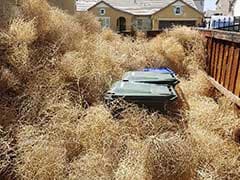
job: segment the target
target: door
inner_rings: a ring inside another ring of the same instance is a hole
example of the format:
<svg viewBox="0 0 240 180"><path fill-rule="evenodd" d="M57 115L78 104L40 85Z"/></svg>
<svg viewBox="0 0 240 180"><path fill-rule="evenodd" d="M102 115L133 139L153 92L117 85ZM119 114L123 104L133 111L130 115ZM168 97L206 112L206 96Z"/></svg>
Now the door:
<svg viewBox="0 0 240 180"><path fill-rule="evenodd" d="M120 32L126 31L126 19L123 17L119 17L117 20L117 30Z"/></svg>

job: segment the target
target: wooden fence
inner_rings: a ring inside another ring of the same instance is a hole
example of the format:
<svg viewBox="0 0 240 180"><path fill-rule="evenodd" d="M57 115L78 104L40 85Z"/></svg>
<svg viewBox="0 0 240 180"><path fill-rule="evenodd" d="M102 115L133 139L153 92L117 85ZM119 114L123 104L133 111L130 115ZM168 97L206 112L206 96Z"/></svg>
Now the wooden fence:
<svg viewBox="0 0 240 180"><path fill-rule="evenodd" d="M206 38L207 58L207 71L214 81L213 83L222 93L227 94L240 106L240 49L240 33L228 32L221 31L217 30L202 30Z"/></svg>

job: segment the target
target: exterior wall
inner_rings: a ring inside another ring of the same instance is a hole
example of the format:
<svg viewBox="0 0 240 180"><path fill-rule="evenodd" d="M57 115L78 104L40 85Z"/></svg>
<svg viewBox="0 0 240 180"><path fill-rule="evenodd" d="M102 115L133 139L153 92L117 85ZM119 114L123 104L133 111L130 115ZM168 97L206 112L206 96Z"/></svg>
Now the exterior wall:
<svg viewBox="0 0 240 180"><path fill-rule="evenodd" d="M231 11L233 10L231 8L232 4L232 0L217 0L216 5L216 7L217 5L216 10L222 12L223 15L225 16L232 15Z"/></svg>
<svg viewBox="0 0 240 180"><path fill-rule="evenodd" d="M236 16L240 16L240 0L236 0L234 4L233 11L233 15Z"/></svg>
<svg viewBox="0 0 240 180"><path fill-rule="evenodd" d="M134 18L133 15L126 13L108 6L105 4L102 3L90 9L89 11L95 15L97 17L110 17L110 28L115 31L118 31L117 26L117 21L119 17L124 17L126 20L126 31L130 31L132 30L133 18ZM101 8L104 8L106 12L105 15L100 15L99 11L100 11Z"/></svg>
<svg viewBox="0 0 240 180"><path fill-rule="evenodd" d="M52 5L56 6L61 9L66 10L68 13L73 14L75 13L76 9L75 0L48 0L48 2Z"/></svg>
<svg viewBox="0 0 240 180"><path fill-rule="evenodd" d="M69 13L74 14L76 11L76 3L75 5L76 1L74 0L63 0L63 9L64 9L68 10Z"/></svg>
<svg viewBox="0 0 240 180"><path fill-rule="evenodd" d="M187 23L187 22L194 21L196 25L201 24L203 19L203 14L182 2L181 1L177 1L177 2L171 5L155 14L151 16L136 16L126 12L116 9L112 7L106 3L100 3L93 7L88 10L97 17L103 25L105 25L110 28L114 31L119 31L117 24L117 22L120 17L124 17L126 21L126 31L136 30L145 31L154 30L158 30L159 28L159 22L160 20L165 21L183 21ZM183 13L179 15L176 15L173 10L175 6L181 6L182 10L183 8ZM139 21L139 19L143 21L139 24L143 24L142 25L141 29L138 25ZM100 13L101 9L102 10L106 11L102 14Z"/></svg>
<svg viewBox="0 0 240 180"><path fill-rule="evenodd" d="M201 24L203 17L203 15L197 11L187 5L182 3L182 5L180 1L176 3L169 6L161 11L160 11L152 16L152 22L153 30L158 30L159 28L159 22L160 20L173 21L196 21L196 25ZM175 15L173 11L174 6L176 6L177 5L181 5L183 8L183 13L180 15Z"/></svg>

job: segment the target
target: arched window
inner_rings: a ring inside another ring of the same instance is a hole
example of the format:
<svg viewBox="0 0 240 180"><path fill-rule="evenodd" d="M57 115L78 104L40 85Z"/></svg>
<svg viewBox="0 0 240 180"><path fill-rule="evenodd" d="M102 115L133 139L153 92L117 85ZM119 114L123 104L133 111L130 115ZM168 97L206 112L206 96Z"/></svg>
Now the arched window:
<svg viewBox="0 0 240 180"><path fill-rule="evenodd" d="M175 15L181 15L183 12L183 7L179 6L175 6L173 9Z"/></svg>

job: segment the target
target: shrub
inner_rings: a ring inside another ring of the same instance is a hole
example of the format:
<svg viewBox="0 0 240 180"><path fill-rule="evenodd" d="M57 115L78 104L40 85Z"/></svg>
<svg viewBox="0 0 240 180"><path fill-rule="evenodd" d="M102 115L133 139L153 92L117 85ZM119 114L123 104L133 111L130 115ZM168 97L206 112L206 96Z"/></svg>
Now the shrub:
<svg viewBox="0 0 240 180"><path fill-rule="evenodd" d="M16 176L23 179L191 179L203 178L205 173L217 179L238 178L239 150L231 138L232 133L239 123L239 119L234 114L232 105L224 98L216 97L203 71L204 65L204 49L202 37L198 32L186 27L176 27L151 40L139 36L135 39L114 34L111 30L101 30L93 16L86 13L74 17L56 8L49 6L46 1L30 0L24 0L21 5L22 15L12 20L7 28L0 32L0 89L1 97L0 104L1 122L14 122L16 127L16 136L0 136L0 162L1 172L16 171ZM105 92L115 81L120 79L124 72L132 70L140 70L145 67L159 67L167 65L178 73L181 80L180 87L184 90L179 92L179 100L167 107L170 111L163 114L148 111L130 104L123 104L123 109L118 118L112 115L109 109L103 105L102 99ZM15 144L17 150L8 148ZM8 156L13 152L16 156Z"/></svg>
<svg viewBox="0 0 240 180"><path fill-rule="evenodd" d="M17 171L20 176L24 179L53 179L51 178L58 179L64 179L65 175L66 159L66 150L60 146L59 142L52 142L48 134L41 134L41 131L36 128L32 126L25 126L18 135L18 156Z"/></svg>
<svg viewBox="0 0 240 180"><path fill-rule="evenodd" d="M92 152L89 152L89 153L80 158L73 161L70 166L70 170L69 179L72 180L105 180L112 179L112 168L111 161L106 157L105 157L101 154L96 153Z"/></svg>

